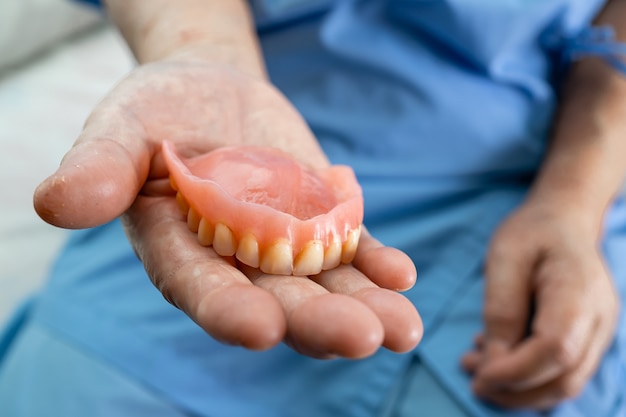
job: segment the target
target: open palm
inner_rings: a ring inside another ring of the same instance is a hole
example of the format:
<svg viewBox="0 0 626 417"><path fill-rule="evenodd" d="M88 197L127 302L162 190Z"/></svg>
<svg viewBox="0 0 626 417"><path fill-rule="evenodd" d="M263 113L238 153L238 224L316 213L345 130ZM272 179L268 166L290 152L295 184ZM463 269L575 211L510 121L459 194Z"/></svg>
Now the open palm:
<svg viewBox="0 0 626 417"><path fill-rule="evenodd" d="M315 357L342 356L356 358L370 355L382 345L395 351L407 351L418 343L422 333L421 320L412 304L394 290L411 288L417 274L410 259L399 251L383 246L364 231L353 263L310 277L275 276L238 265L234 258L220 257L210 248L200 246L176 206L160 151L162 140L173 141L183 156L190 157L227 145L246 144L281 148L303 163L315 168L328 167L328 161L301 117L282 95L267 82L238 73L228 68L218 68L199 63L163 62L140 67L118 85L95 109L85 125L84 131L66 156L57 172L42 183L35 193L35 207L42 218L52 224L68 228L85 228L105 223L121 215L129 238L151 279L167 300L181 309L217 340L254 349L266 349L284 340L297 351Z"/></svg>

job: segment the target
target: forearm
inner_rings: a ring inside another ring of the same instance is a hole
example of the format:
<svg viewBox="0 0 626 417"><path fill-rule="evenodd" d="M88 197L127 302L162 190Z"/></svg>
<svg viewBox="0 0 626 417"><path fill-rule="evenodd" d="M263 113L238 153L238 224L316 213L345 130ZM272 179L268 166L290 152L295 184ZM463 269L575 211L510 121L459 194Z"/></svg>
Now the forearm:
<svg viewBox="0 0 626 417"><path fill-rule="evenodd" d="M165 59L198 60L212 61L219 65L225 65L257 77L266 77L257 37L247 4L244 0L105 0L108 12L126 40L138 61L143 63Z"/></svg>
<svg viewBox="0 0 626 417"><path fill-rule="evenodd" d="M621 186L626 170L626 78L603 61L589 58L574 65L564 87L560 108L553 131L552 142L543 166L532 190L530 199L536 201L553 202L564 208L574 208L588 220L587 224L597 231L600 227L604 211ZM626 0L612 0L595 22L599 25L611 25L617 32L619 41L626 41Z"/></svg>

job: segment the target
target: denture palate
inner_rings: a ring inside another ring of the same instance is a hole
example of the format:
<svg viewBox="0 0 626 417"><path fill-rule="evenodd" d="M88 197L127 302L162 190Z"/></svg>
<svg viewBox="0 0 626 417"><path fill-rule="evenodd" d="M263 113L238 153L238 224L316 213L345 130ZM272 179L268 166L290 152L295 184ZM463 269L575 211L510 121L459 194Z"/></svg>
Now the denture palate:
<svg viewBox="0 0 626 417"><path fill-rule="evenodd" d="M172 143L164 142L162 152L170 174L170 185L177 191L176 198L179 208L186 216L188 228L197 235L200 245L211 246L221 256L234 256L241 262L269 274L306 276L313 275L352 261L357 249L363 217L363 201L361 189L351 168L339 165L320 170L314 170L299 163L286 153L274 148L247 146L222 147L208 153L190 158L179 157Z"/></svg>

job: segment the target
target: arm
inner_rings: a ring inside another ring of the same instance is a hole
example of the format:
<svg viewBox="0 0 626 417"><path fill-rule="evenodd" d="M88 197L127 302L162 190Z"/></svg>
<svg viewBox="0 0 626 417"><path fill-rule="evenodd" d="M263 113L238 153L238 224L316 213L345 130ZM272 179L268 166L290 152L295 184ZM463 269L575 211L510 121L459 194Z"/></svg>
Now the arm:
<svg viewBox="0 0 626 417"><path fill-rule="evenodd" d="M163 0L146 1L134 0L104 0L109 14L118 27L139 62L144 63L162 60L173 56L181 59L204 60L226 65L260 78L266 78L263 62L254 27L246 2L242 0L220 1L182 0L175 2Z"/></svg>
<svg viewBox="0 0 626 417"><path fill-rule="evenodd" d="M160 151L163 140L171 140L185 157L201 154L226 145L247 144L278 147L309 166L324 167L329 163L305 122L287 100L267 81L253 25L244 0L149 0L107 0L108 9L141 64L94 109L73 148L66 154L58 170L41 184L35 192L35 209L44 220L61 227L78 228L97 226L121 216L130 241L154 284L164 296L217 340L254 349L267 349L284 340L301 353L321 357L335 355L355 358L371 355L382 345L398 352L414 348L421 336L421 322L416 310L407 299L390 289L407 289L416 281L416 271L407 255L382 245L364 232L354 262L309 278L265 275L255 270L239 268L232 259L221 258L213 250L200 246L177 208Z"/></svg>
<svg viewBox="0 0 626 417"><path fill-rule="evenodd" d="M480 397L506 407L548 408L567 398L575 397L595 371L614 334L619 302L598 247L604 213L622 184L626 168L626 78L600 59L586 59L573 66L565 84L548 154L524 204L501 227L492 241L486 267L485 334L478 337L478 349L464 357L464 366L474 374L473 387ZM595 23L599 25L613 25L621 41L626 40L626 1L614 0L609 2Z"/></svg>
<svg viewBox="0 0 626 417"><path fill-rule="evenodd" d="M626 171L626 89L626 77L600 59L590 58L574 65L564 87L560 110L556 122L550 150L532 190L530 200L570 207L579 207L578 211L587 219L588 226L596 233L600 232L604 212L622 185ZM608 25L614 28L620 41L626 41L626 1L612 0L596 20L596 25Z"/></svg>

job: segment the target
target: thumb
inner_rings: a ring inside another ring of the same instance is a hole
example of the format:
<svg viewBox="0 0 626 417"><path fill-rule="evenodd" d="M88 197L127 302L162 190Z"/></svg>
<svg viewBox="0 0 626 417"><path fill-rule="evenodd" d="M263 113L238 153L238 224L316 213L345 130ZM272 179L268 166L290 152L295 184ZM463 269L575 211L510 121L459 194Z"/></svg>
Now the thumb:
<svg viewBox="0 0 626 417"><path fill-rule="evenodd" d="M485 275L485 300L484 307L485 335L485 348L486 358L497 356L508 351L524 337L527 329L531 305L531 275L535 262L534 251L524 248L524 244L515 239L500 236L495 239L490 248L487 259Z"/></svg>
<svg viewBox="0 0 626 417"><path fill-rule="evenodd" d="M45 221L53 225L65 228L84 228L96 226L112 220L124 212L133 202L148 174L152 150L146 139L145 131L139 123L109 111L106 115L100 116L96 111L90 118L79 138L63 159L58 170L39 185L34 194L34 207L39 216Z"/></svg>

